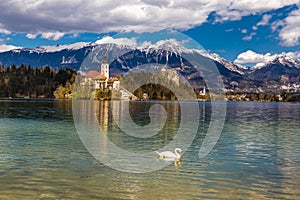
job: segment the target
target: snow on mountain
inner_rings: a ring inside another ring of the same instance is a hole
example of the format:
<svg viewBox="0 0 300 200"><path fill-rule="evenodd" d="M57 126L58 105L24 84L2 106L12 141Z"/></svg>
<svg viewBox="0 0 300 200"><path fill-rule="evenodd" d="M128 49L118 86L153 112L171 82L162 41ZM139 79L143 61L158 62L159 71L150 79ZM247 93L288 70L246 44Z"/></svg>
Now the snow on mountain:
<svg viewBox="0 0 300 200"><path fill-rule="evenodd" d="M293 58L287 54L283 53L278 55L274 58L274 59L266 63L263 63L259 65L257 65L252 69L255 70L261 69L270 65L281 65L293 68L299 68L300 70L300 60L295 58Z"/></svg>
<svg viewBox="0 0 300 200"><path fill-rule="evenodd" d="M101 39L96 41L95 43L99 45L109 44L113 44L117 45L122 48L127 47L131 48L135 48L137 47L137 43L135 38L130 38L132 39L126 38L113 38L108 36L106 37L105 37Z"/></svg>
<svg viewBox="0 0 300 200"><path fill-rule="evenodd" d="M6 45L2 44L4 45L0 45L0 53L3 52L12 51L10 50L19 49L22 47L19 47L11 45Z"/></svg>
<svg viewBox="0 0 300 200"><path fill-rule="evenodd" d="M64 45L46 46L42 46L35 48L20 48L9 50L11 51L0 52L0 62L5 66L15 65L17 66L22 64L29 65L33 67L49 66L54 68L67 67L75 69L75 70L79 68L83 60L96 45L95 43L79 42L80 43L68 44Z"/></svg>
<svg viewBox="0 0 300 200"><path fill-rule="evenodd" d="M137 43L136 38L130 38L132 39L124 38L119 38L105 37L101 39L96 41L95 43L99 45L102 45L115 44L118 48L123 49L121 48L140 49L138 50L149 52L147 53L152 53L153 51L162 50L168 51L179 55L183 53L183 52L187 53L191 53L192 50L186 48L175 39L171 39L161 40L153 44L151 42L147 41L144 42L140 44Z"/></svg>
<svg viewBox="0 0 300 200"><path fill-rule="evenodd" d="M286 66L291 67L300 68L300 60L291 58L291 57L284 55L280 55L282 56L279 56L272 61L271 63L279 63Z"/></svg>
<svg viewBox="0 0 300 200"><path fill-rule="evenodd" d="M265 54L269 59L262 59L261 65L251 68L240 65L227 60L217 54L208 52L200 49L190 49L185 47L183 43L174 39L163 40L153 43L148 41L138 45L136 39L129 39L119 38L115 39L107 38L99 40L94 43L82 42L64 45L46 46L42 46L35 48L24 48L6 47L0 46L0 62L5 66L15 65L18 66L22 64L29 65L33 67L48 66L56 68L70 68L84 72L95 69L98 69L103 60L103 57L107 52L110 65L111 74L117 75L125 73L140 66L144 71L152 63L170 67L188 79L195 88L203 88L203 80L200 73L197 72L184 57L191 54L203 56L213 61L221 74L226 88L233 91L257 91L258 88L263 88L267 91L271 91L280 85L282 81L288 80L288 84L299 84L300 60L300 54L284 53L273 55Z"/></svg>
<svg viewBox="0 0 300 200"><path fill-rule="evenodd" d="M190 49L188 49L181 44L175 39L167 39L165 40L161 40L153 44L150 44L146 47L142 47L141 49L142 51L146 51L148 53L152 53L153 51L164 50L173 53L177 55L181 55L183 53L191 53L194 51Z"/></svg>
<svg viewBox="0 0 300 200"><path fill-rule="evenodd" d="M209 58L225 66L228 70L236 72L242 75L251 70L247 67L239 64L235 64L232 62L225 59L218 54L214 53L208 53L207 51L203 50L195 50L199 53L205 57Z"/></svg>
<svg viewBox="0 0 300 200"><path fill-rule="evenodd" d="M136 49L134 46L130 45L130 43L126 43L116 44L116 41L108 42L110 41L102 41L101 39L100 43L98 40L95 44L97 44L91 48L91 52L90 50L82 62L81 67L83 71L86 70L97 69L102 62L103 58L106 53L108 54L108 63L112 63L115 59L117 59L127 53L132 51Z"/></svg>
<svg viewBox="0 0 300 200"><path fill-rule="evenodd" d="M157 51L164 50L173 53L177 56L180 55L180 57L183 53L187 53L187 54L196 52L205 57L209 58L222 64L228 69L232 71L237 72L240 74L244 74L247 71L249 71L249 68L241 65L237 65L223 58L219 55L214 53L209 53L204 50L194 49L189 49L185 47L179 42L175 39L168 39L166 40L161 40L147 47L142 49L142 51L146 51L148 55L148 53L154 53L152 52ZM168 60L168 56L167 54L167 58Z"/></svg>
<svg viewBox="0 0 300 200"><path fill-rule="evenodd" d="M180 42L175 39L171 39L161 40L153 44L149 42L145 42L139 45L138 46L137 42L135 38L130 39L126 38L119 38L105 37L93 43L85 42L80 42L72 44L49 46L41 46L33 49L27 48L8 47L2 51L7 51L11 50L15 53L19 53L23 51L29 52L30 54L35 53L48 53L59 52L63 50L77 50L81 49L85 47L92 46L92 52L101 51L103 47L108 51L120 52L116 54L120 54L131 50L138 49L141 51L146 52L146 54L157 53L167 53L166 57L167 61L170 55L175 54L175 56L180 56L184 53L192 53L195 51L206 57L210 58L222 64L230 70L243 74L246 68L242 66L238 66L229 61L228 61L216 54L209 54L203 50L189 49L183 46ZM75 63L79 62L73 57L62 57L61 64ZM98 58L94 57L93 61L101 62ZM1 53L1 47L0 50Z"/></svg>
<svg viewBox="0 0 300 200"><path fill-rule="evenodd" d="M11 48L12 52L17 53L19 53L23 51L26 51L30 53L49 53L58 52L64 50L77 50L81 49L85 47L91 46L95 46L96 45L95 43L85 42L80 42L76 43L63 45L60 45L58 44L54 46L41 46L34 48L18 48L20 47ZM1 53L1 49L0 51Z"/></svg>
<svg viewBox="0 0 300 200"><path fill-rule="evenodd" d="M206 54L207 57L212 59L222 64L228 69L232 71L237 72L240 74L245 74L248 70L249 72L249 68L242 65L239 65L235 64L232 62L225 59L219 55L215 53L209 53L211 54Z"/></svg>
<svg viewBox="0 0 300 200"><path fill-rule="evenodd" d="M155 60L161 63L163 62L175 66L177 61L182 64L184 59L184 54L189 54L197 52L201 55L219 63L231 72L239 73L241 75L246 75L271 64L289 67L300 68L300 62L299 57L286 53L279 54L271 61L266 62L253 68L246 67L242 65L234 63L225 59L216 53L210 53L204 50L186 48L183 43L175 39L171 39L161 40L155 43L152 43L148 41L138 44L136 39L105 37L93 43L85 42L80 42L72 44L49 46L42 46L35 48L20 48L12 46L0 46L0 61L6 65L6 66L14 64L18 65L23 64L34 66L42 66L47 65L55 67L70 67L76 69L80 67L82 63L88 66L98 67L102 60L104 53L108 52L109 63L114 61L112 60L118 58L119 62L123 68L127 68L131 65L137 64L141 62L149 62ZM129 52L129 58L121 57ZM126 65L125 60L129 62Z"/></svg>
<svg viewBox="0 0 300 200"><path fill-rule="evenodd" d="M78 63L77 58L76 60L75 56L71 56L67 58L64 56L63 55L61 64L64 65L75 63Z"/></svg>
<svg viewBox="0 0 300 200"><path fill-rule="evenodd" d="M94 46L97 44L93 43L83 42L79 42L77 43L70 44L64 45L60 45L58 44L54 46L42 46L29 50L32 52L42 53L49 52L56 52L64 50L76 50L89 46Z"/></svg>

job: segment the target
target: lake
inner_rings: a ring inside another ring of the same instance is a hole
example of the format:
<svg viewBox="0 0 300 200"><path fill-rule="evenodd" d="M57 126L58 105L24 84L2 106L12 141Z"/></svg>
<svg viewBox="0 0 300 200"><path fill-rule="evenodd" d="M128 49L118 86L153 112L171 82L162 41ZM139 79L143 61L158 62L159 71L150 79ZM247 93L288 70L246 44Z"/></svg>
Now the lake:
<svg viewBox="0 0 300 200"><path fill-rule="evenodd" d="M89 138L89 132L77 133L75 121L79 119L85 119L88 127L96 124L87 117L82 117L87 113L89 102L92 103L99 126L110 141L117 146L128 151L147 152L153 151L171 143L183 119L180 109L182 105L169 101L164 102L154 101L139 102L103 101L82 101L73 120L72 101L9 99L1 99L0 107L0 199L300 199L300 103L292 103L228 102L225 122L222 133L212 151L205 157L200 159L198 153L210 123L211 115L211 102L199 102L199 125L197 133L191 144L183 154L182 162L178 164L170 163L164 168L144 173L129 173L110 168L100 162L88 152L88 147L82 141L85 137ZM131 119L140 127L139 132L143 134L143 128L156 119L161 120L162 113L154 112L149 115L148 111L151 106L158 103L166 109L165 123L162 127L150 129L159 133L148 138L138 138L125 134L117 124ZM122 110L124 104L129 105L130 119L125 119L119 114ZM108 152L102 140L99 142L102 153ZM153 164L165 162L154 157ZM196 118L191 114L187 120L193 122ZM184 102L187 108L196 102ZM115 106L118 108L116 112L111 108ZM189 127L185 123L186 134ZM124 162L130 158L124 157ZM112 163L116 157L112 156Z"/></svg>

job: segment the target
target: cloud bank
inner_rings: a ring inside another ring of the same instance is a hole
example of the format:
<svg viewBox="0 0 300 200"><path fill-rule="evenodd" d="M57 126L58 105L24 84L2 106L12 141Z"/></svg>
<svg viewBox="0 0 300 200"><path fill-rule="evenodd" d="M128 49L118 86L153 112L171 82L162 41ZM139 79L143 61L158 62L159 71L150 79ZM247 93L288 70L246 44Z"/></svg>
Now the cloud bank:
<svg viewBox="0 0 300 200"><path fill-rule="evenodd" d="M282 56L286 56L295 59L300 59L300 51L292 52L288 52L286 53L284 52L280 54L270 54L272 53L260 54L250 50L247 51L242 53L238 55L234 62L234 63L239 64L254 64L254 67L259 67L263 65L268 62L272 61L273 60L277 57Z"/></svg>
<svg viewBox="0 0 300 200"><path fill-rule="evenodd" d="M113 44L124 45L132 47L136 47L137 45L136 39L134 38L113 38L109 36L107 36L100 39L95 42L97 44L107 44L111 43Z"/></svg>
<svg viewBox="0 0 300 200"><path fill-rule="evenodd" d="M299 44L300 34L300 7L299 5L299 9L291 12L289 16L281 22L281 25L284 27L280 30L279 35L279 36L281 40L281 44L284 46L295 46Z"/></svg>
<svg viewBox="0 0 300 200"><path fill-rule="evenodd" d="M182 30L189 29L202 24L207 21L208 17L213 13L215 17L215 22L221 22L241 19L241 17L281 8L290 5L299 4L299 0L230 0L226 1L210 0L199 0L201 1L187 0L176 1L174 0L136 0L118 1L104 0L98 1L72 0L9 0L0 2L0 33L8 34L12 32L18 32L27 33L27 37L33 39L38 36L51 40L57 40L69 33L94 32L96 33L133 31L138 32L149 32L158 31L167 28L172 28ZM300 35L299 24L300 11L298 10L291 13L283 22L283 29L279 32L279 37L282 41L282 45L290 46L298 44ZM268 23L269 17L267 14L259 25L264 25Z"/></svg>

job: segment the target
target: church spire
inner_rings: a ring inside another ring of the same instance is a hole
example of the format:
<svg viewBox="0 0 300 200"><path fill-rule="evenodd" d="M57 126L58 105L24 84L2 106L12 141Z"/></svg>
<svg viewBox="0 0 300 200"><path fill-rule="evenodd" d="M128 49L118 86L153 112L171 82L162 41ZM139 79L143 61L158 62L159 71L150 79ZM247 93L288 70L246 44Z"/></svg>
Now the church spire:
<svg viewBox="0 0 300 200"><path fill-rule="evenodd" d="M109 67L108 60L107 51L105 51L102 62L101 67L101 74L103 74L107 79L107 81L110 77L109 76Z"/></svg>
<svg viewBox="0 0 300 200"><path fill-rule="evenodd" d="M102 63L104 64L108 64L108 60L107 49L104 54L103 61Z"/></svg>

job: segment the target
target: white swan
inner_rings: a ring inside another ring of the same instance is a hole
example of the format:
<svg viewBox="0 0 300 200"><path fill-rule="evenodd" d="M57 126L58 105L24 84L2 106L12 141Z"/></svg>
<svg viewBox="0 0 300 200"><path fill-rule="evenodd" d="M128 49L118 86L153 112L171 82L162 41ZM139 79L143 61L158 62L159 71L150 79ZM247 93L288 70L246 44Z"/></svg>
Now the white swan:
<svg viewBox="0 0 300 200"><path fill-rule="evenodd" d="M178 148L176 148L174 152L174 153L170 151L158 152L156 150L156 152L159 156L160 159L169 160L177 160L177 161L181 160L182 154L183 153L182 149Z"/></svg>

